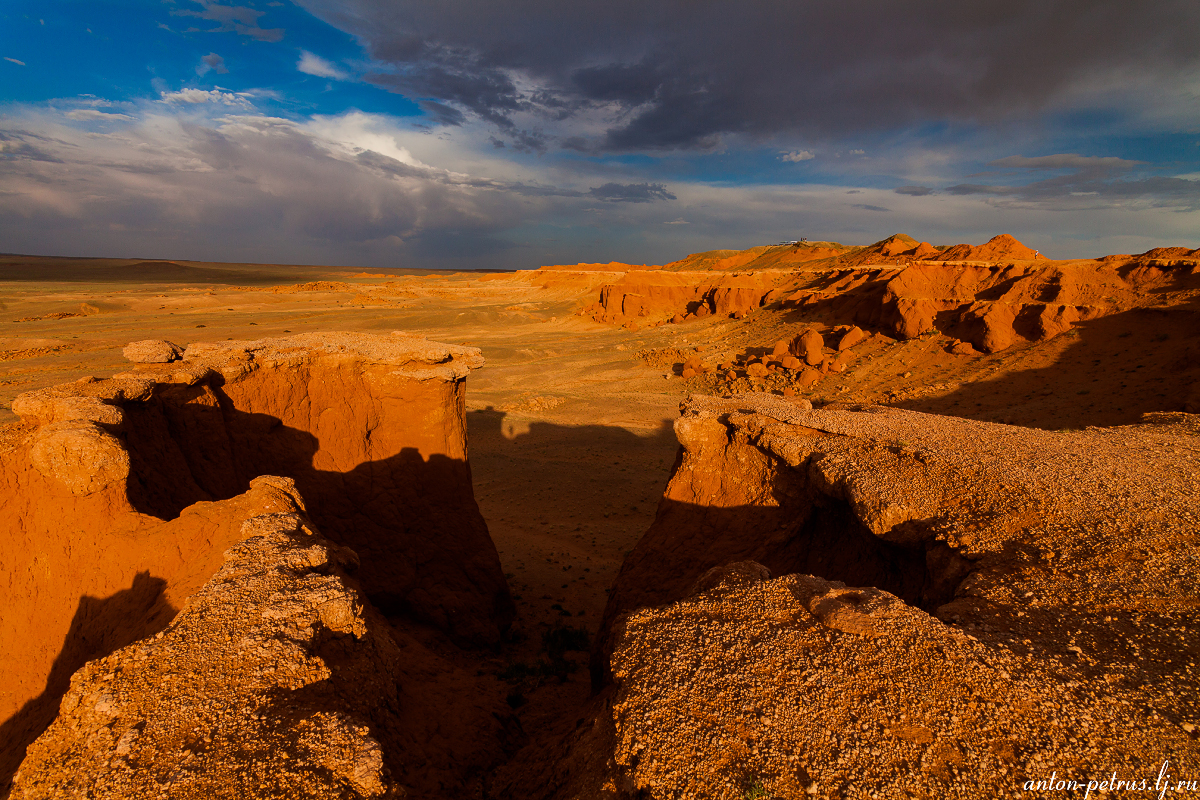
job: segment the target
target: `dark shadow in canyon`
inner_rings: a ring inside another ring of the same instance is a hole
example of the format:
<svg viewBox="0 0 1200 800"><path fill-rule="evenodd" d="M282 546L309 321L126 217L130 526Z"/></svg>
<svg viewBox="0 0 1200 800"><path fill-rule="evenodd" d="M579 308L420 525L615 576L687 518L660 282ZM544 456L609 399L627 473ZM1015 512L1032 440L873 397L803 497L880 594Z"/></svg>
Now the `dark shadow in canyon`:
<svg viewBox="0 0 1200 800"><path fill-rule="evenodd" d="M121 590L105 598L81 596L62 648L54 661L41 694L25 703L19 711L0 725L0 797L4 797L29 745L51 724L57 715L60 701L69 688L71 676L88 661L102 658L123 647L154 634L166 627L178 611L163 599L166 581L141 571L135 577L130 588Z"/></svg>
<svg viewBox="0 0 1200 800"><path fill-rule="evenodd" d="M471 462L477 500L503 553L513 589L519 594L524 630L536 643L543 625L584 625L594 635L605 601L605 594L622 561L650 525L679 449L671 419L663 419L656 428L638 431L615 425L570 425L517 418L491 407L467 412Z"/></svg>

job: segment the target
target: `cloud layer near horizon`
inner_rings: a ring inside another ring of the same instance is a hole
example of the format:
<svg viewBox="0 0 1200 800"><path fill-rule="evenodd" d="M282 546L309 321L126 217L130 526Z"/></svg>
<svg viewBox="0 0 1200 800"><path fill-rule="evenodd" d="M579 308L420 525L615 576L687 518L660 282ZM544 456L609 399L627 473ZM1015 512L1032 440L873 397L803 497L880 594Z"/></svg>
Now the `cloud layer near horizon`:
<svg viewBox="0 0 1200 800"><path fill-rule="evenodd" d="M747 185L735 187L692 181L671 184L610 180L545 164L536 157L527 168L494 155L495 149L459 130L459 138L406 128L390 118L356 112L300 122L253 111L248 98L225 91L165 94L163 101L138 107L22 110L0 126L0 232L11 251L46 252L48 241L60 252L266 261L473 267L511 267L587 260L668 261L698 249L747 246L803 234L863 243L901 229L944 243L986 238L999 230L1035 230L1031 242L1053 253L1054 225L1044 214L1045 207L1088 209L1086 216L1071 219L1073 234L1088 237L1109 233L1106 252L1120 249L1125 240L1110 237L1114 220L1165 206L1195 208L1200 200L1200 181L1174 179L1162 194L1138 198L1159 186L1121 179L1132 167L1122 160L1067 156L998 160L997 165L1035 173L1067 169L1067 175L1019 185L956 185L946 188ZM1158 212L1148 229L1127 240L1136 247L1188 235L1186 214Z"/></svg>

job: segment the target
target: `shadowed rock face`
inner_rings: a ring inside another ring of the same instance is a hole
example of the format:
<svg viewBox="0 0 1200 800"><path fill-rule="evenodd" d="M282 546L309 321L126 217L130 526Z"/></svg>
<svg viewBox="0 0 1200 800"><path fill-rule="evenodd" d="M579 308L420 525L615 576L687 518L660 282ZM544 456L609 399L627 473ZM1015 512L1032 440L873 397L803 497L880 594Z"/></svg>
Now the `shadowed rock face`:
<svg viewBox="0 0 1200 800"><path fill-rule="evenodd" d="M659 605L684 597L704 571L732 561L751 560L765 565L773 574L814 574L859 585L870 584L892 592L915 606L933 609L952 598L955 585L967 574L968 563L937 538L939 509L934 501L916 505L914 497L886 476L906 469L905 459L882 446L872 453L873 469L864 466L862 453L833 455L824 446L849 444L845 436L832 439L797 422L811 414L806 401L792 402L766 395L747 395L724 401L703 397L689 398L675 427L681 451L654 522L627 559L609 596L593 661L593 678L597 688L607 683L605 636L618 617L634 608Z"/></svg>
<svg viewBox="0 0 1200 800"><path fill-rule="evenodd" d="M218 567L222 550L237 539L243 520L287 505L274 488L251 485L260 474L293 478L313 519L328 537L359 552L363 565L358 575L364 594L388 614L401 614L438 627L462 644L485 645L496 643L515 613L495 550L473 498L465 437L463 397L465 375L483 363L478 350L442 345L406 335L310 334L283 339L190 346L179 363L147 363L108 380L89 380L19 396L12 406L23 422L6 430L0 442L0 523L6 557L0 593L0 650L14 656L0 662L0 720L6 721L4 765L10 771L21 749L49 721L66 677L85 661L160 629ZM121 604L97 605L95 618L79 619L80 598L106 598L133 585L146 612L129 616ZM45 685L53 666L58 686Z"/></svg>

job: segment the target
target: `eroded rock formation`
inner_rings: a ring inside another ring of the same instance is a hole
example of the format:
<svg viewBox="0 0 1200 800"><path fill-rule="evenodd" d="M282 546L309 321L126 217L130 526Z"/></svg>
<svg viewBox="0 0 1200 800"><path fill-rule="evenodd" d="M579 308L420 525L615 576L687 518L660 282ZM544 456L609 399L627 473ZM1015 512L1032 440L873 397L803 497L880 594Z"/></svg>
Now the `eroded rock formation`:
<svg viewBox="0 0 1200 800"><path fill-rule="evenodd" d="M657 272L628 273L600 289L599 300L581 311L599 321L620 324L639 319L644 323L683 322L709 315L734 316L774 303L846 324L866 326L905 340L936 330L969 343L986 354L1002 351L1017 343L1048 340L1081 322L1148 305L1154 292L1170 285L1193 284L1200 273L1200 256L1183 248L1160 248L1138 256L1111 256L1097 260L1051 261L1007 235L998 236L981 246L960 245L939 248L899 234L867 247L845 248L832 256L819 248L753 248L737 268L759 271L718 274L690 271L702 263L717 271L727 261L684 260Z"/></svg>
<svg viewBox="0 0 1200 800"><path fill-rule="evenodd" d="M583 312L599 321L618 323L645 318L660 322L679 315L679 321L714 314L726 316L758 309L786 277L786 273L767 273L716 275L709 273L640 271L623 275L617 280L600 288L599 302L586 307Z"/></svg>
<svg viewBox="0 0 1200 800"><path fill-rule="evenodd" d="M140 363L134 371L21 395L12 406L23 419L0 436L0 489L5 581L0 586L0 650L8 654L0 664L0 717L4 726L4 767L10 774L21 749L48 721L71 673L86 660L158 631L220 565L220 553L237 540L243 521L288 505L274 488L253 483L259 475L293 478L314 521L331 540L354 549L363 561L357 577L365 595L387 615L401 615L437 627L463 645L494 645L515 613L495 550L473 498L464 427L463 380L470 369L483 364L478 349L440 345L420 337L332 333L260 341L191 345L180 362Z"/></svg>
<svg viewBox="0 0 1200 800"><path fill-rule="evenodd" d="M654 524L627 560L610 596L593 663L599 698L562 751L548 797L735 798L759 796L1020 796L1025 783L1062 775L1152 780L1165 760L1179 777L1200 771L1195 712L1200 633L1190 609L1197 590L1194 501L1200 494L1200 422L1188 414L1153 414L1143 425L1072 432L1046 432L875 407L830 407L814 411L762 394L726 399L690 397L677 424L681 453Z"/></svg>
<svg viewBox="0 0 1200 800"><path fill-rule="evenodd" d="M90 794L114 798L172 797L353 796L376 798L392 795L393 784L376 733L388 710L396 711L399 650L382 619L347 584L341 566L357 566L357 556L314 535L302 515L300 498L289 481L263 476L254 483L267 483L292 499L291 509L252 517L241 525L242 540L225 553L223 567L199 590L189 597L179 615L161 633L89 663L73 675L56 721L29 750L11 795L15 798L52 798Z"/></svg>
<svg viewBox="0 0 1200 800"><path fill-rule="evenodd" d="M253 480L256 489L268 487L280 495L281 509L246 519L217 573L188 599L175 619L160 633L88 663L73 675L55 723L30 747L13 786L12 798L104 797L109 798L387 798L469 793L457 779L490 766L467 746L450 753L439 747L428 720L451 713L466 730L448 738L499 738L507 708L484 697L451 699L422 681L422 671L457 672L391 625L368 603L349 574L359 569L356 554L319 536L303 512L303 501L290 479L265 476Z"/></svg>

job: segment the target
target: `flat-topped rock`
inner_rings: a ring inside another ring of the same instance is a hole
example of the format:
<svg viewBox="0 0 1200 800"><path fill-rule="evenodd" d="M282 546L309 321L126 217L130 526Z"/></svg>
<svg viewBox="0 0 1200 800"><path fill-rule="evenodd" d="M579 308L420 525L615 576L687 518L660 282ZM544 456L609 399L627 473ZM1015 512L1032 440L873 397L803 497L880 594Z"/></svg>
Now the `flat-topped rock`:
<svg viewBox="0 0 1200 800"><path fill-rule="evenodd" d="M183 349L173 343L163 340L141 340L143 341L132 342L124 347L122 353L127 360L137 363L166 363L178 360L183 357Z"/></svg>
<svg viewBox="0 0 1200 800"><path fill-rule="evenodd" d="M298 334L294 336L245 341L207 342L190 344L184 352L184 360L188 363L207 366L222 372L231 371L236 372L248 364L289 365L319 355L333 356L342 355L356 356L368 363L408 368L399 374L422 380L430 379L455 380L465 377L469 371L484 366L484 359L479 348L438 343L423 336L397 331L385 336L353 332L327 332Z"/></svg>

